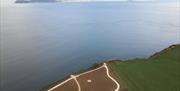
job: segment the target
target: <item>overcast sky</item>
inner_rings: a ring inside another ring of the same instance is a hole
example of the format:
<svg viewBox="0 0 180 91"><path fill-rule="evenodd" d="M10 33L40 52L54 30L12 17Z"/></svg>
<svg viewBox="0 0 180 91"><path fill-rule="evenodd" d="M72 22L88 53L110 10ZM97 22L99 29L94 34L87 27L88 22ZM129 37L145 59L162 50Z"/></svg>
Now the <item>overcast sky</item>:
<svg viewBox="0 0 180 91"><path fill-rule="evenodd" d="M0 3L3 4L11 4L16 0L0 0ZM180 0L153 0L156 1L180 1ZM135 0L138 1L150 1L148 0ZM118 0L120 1L122 1L122 0ZM110 1L112 0L108 0ZM119 1L117 0L115 0L117 1Z"/></svg>

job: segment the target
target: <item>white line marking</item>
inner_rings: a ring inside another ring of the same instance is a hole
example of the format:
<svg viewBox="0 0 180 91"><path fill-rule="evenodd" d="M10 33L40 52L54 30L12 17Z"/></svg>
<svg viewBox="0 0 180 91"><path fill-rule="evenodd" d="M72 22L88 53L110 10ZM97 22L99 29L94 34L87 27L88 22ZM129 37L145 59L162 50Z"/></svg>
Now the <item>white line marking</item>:
<svg viewBox="0 0 180 91"><path fill-rule="evenodd" d="M103 66L100 66L100 67L86 72L82 73L76 76L78 77L85 74L90 73L97 70L101 68L103 68Z"/></svg>
<svg viewBox="0 0 180 91"><path fill-rule="evenodd" d="M51 91L65 83L71 80L72 79L74 78L68 78L68 79L64 81L50 89L47 91Z"/></svg>
<svg viewBox="0 0 180 91"><path fill-rule="evenodd" d="M106 63L105 62L103 66L106 68L106 72L108 76L108 77L116 83L117 87L115 90L115 91L119 91L120 86L118 82L113 78L109 75L109 70Z"/></svg>
<svg viewBox="0 0 180 91"><path fill-rule="evenodd" d="M76 78L76 76L72 75L71 74L71 79L72 77L75 81L78 87L78 91L81 91L81 88L79 83Z"/></svg>
<svg viewBox="0 0 180 91"><path fill-rule="evenodd" d="M91 80L87 80L88 84L89 83L93 82Z"/></svg>
<svg viewBox="0 0 180 91"><path fill-rule="evenodd" d="M103 64L103 65L95 69L82 73L78 75L70 75L72 76L68 79L64 81L50 89L47 91L51 91L65 83L72 79L74 79L78 86L78 91L81 91L81 88L79 83L76 78L82 75L90 73L99 69L105 67L107 76L116 83L117 87L115 90L115 91L119 91L120 86L118 82L113 78L109 75L109 70L106 63Z"/></svg>

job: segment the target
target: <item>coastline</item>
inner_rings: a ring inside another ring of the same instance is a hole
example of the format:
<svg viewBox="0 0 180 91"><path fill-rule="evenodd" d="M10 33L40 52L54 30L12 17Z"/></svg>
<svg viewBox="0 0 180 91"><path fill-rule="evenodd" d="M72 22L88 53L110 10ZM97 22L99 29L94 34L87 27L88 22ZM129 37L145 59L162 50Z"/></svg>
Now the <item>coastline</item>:
<svg viewBox="0 0 180 91"><path fill-rule="evenodd" d="M112 71L114 70L108 65L110 65L117 62L137 62L137 60L136 60L137 58L133 58L135 59L127 60L113 59L102 61L102 62L98 64L99 63L96 63L90 67L86 69L83 69L79 71L71 73L72 74L74 75L81 74L88 71L95 69L103 65L103 63L106 63L107 64L109 69L110 69L110 71L113 75L113 76L122 86L121 90L127 90L127 88L125 84L118 79L116 72ZM166 52L172 49L180 46L180 44L174 44L160 51L155 53L147 58L138 58L138 59L142 60L141 59L149 60L147 59L152 59L161 54L162 53ZM50 84L45 86L41 89L39 90L42 91L46 91L51 88L60 83L68 79L69 77L70 79L70 75L67 76L63 79L58 80L53 82L54 83L50 83Z"/></svg>

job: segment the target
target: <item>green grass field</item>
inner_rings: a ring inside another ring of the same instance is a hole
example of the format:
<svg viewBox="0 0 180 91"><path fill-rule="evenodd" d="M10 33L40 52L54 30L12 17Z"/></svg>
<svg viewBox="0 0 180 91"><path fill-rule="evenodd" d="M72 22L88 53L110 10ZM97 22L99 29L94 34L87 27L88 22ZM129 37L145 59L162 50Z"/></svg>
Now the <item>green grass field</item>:
<svg viewBox="0 0 180 91"><path fill-rule="evenodd" d="M110 66L113 71L128 90L129 91L180 91L180 45L174 45L154 55L147 59L137 59L125 61L121 62L122 61L117 61L110 63Z"/></svg>

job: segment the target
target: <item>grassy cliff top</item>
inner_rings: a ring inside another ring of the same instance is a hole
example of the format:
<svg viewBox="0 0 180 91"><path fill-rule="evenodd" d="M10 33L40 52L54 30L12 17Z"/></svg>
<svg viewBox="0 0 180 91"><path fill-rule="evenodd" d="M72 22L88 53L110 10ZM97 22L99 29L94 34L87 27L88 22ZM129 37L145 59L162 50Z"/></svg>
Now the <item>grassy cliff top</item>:
<svg viewBox="0 0 180 91"><path fill-rule="evenodd" d="M128 91L180 91L180 45L173 45L151 56L150 58L146 59L136 59L125 61L120 61L110 62L110 66L113 71L117 76L122 83L123 84L123 88L128 89Z"/></svg>

